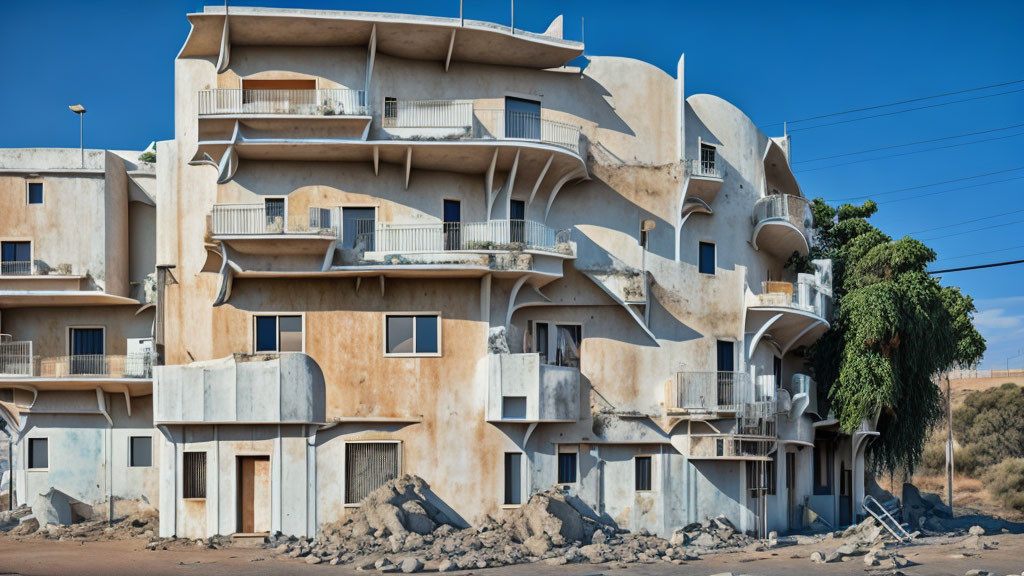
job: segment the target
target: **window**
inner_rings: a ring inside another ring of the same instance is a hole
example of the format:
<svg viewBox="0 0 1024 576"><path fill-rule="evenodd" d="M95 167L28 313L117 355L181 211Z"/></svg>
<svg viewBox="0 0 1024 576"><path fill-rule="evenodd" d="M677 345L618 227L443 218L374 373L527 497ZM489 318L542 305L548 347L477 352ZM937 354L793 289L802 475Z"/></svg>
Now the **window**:
<svg viewBox="0 0 1024 576"><path fill-rule="evenodd" d="M72 374L102 375L108 373L105 359L105 330L101 327L70 327L69 334L70 370Z"/></svg>
<svg viewBox="0 0 1024 576"><path fill-rule="evenodd" d="M516 505L521 504L521 453L505 453L504 458L504 504L509 505Z"/></svg>
<svg viewBox="0 0 1024 576"><path fill-rule="evenodd" d="M48 440L45 438L30 438L28 446L28 469L48 469Z"/></svg>
<svg viewBox="0 0 1024 576"><path fill-rule="evenodd" d="M582 327L579 325L556 325L557 334L556 351L556 365L560 366L580 368L580 354L581 332Z"/></svg>
<svg viewBox="0 0 1024 576"><path fill-rule="evenodd" d="M548 364L549 336L549 325L545 322L536 323L536 350L539 354L539 360L541 364Z"/></svg>
<svg viewBox="0 0 1024 576"><path fill-rule="evenodd" d="M285 224L285 217L286 207L284 198L266 198L264 201L264 207L266 223L266 232L271 233L283 232L286 229Z"/></svg>
<svg viewBox="0 0 1024 576"><path fill-rule="evenodd" d="M505 97L505 137L510 138L539 140L541 136L541 102L512 97Z"/></svg>
<svg viewBox="0 0 1024 576"><path fill-rule="evenodd" d="M557 483L562 484L575 483L577 478L577 449L574 447L561 447L559 451L558 458Z"/></svg>
<svg viewBox="0 0 1024 576"><path fill-rule="evenodd" d="M304 348L303 327L303 319L301 315L262 315L254 317L254 353L267 352L302 352Z"/></svg>
<svg viewBox="0 0 1024 576"><path fill-rule="evenodd" d="M716 263L715 244L706 242L699 242L699 272L703 274L715 275Z"/></svg>
<svg viewBox="0 0 1024 576"><path fill-rule="evenodd" d="M355 250L361 252L375 250L375 226L376 210L372 207L342 207L342 249L349 250Z"/></svg>
<svg viewBox="0 0 1024 576"><path fill-rule="evenodd" d="M43 204L43 184L40 182L31 182L27 184L27 204Z"/></svg>
<svg viewBox="0 0 1024 576"><path fill-rule="evenodd" d="M511 200L509 208L510 243L522 243L526 242L525 213L525 201L521 200Z"/></svg>
<svg viewBox="0 0 1024 576"><path fill-rule="evenodd" d="M445 199L443 202L443 219L445 250L462 250L461 235L461 204L459 200L453 200Z"/></svg>
<svg viewBox="0 0 1024 576"><path fill-rule="evenodd" d="M832 495L832 475L833 459L828 439L816 439L814 445L814 469L813 476L814 486L813 491L815 495Z"/></svg>
<svg viewBox="0 0 1024 576"><path fill-rule="evenodd" d="M634 458L635 466L635 491L650 491L652 483L652 460L651 456L638 456Z"/></svg>
<svg viewBox="0 0 1024 576"><path fill-rule="evenodd" d="M152 438L149 436L135 436L130 437L129 456L129 467L148 467L152 466Z"/></svg>
<svg viewBox="0 0 1024 576"><path fill-rule="evenodd" d="M0 243L0 274L5 275L24 275L31 274L32 270L31 261L31 242L27 241L5 241Z"/></svg>
<svg viewBox="0 0 1024 576"><path fill-rule="evenodd" d="M398 477L400 468L399 455L399 444L395 442L355 442L346 444L346 458L345 463L346 469L345 502L351 504L358 504L372 492L389 481Z"/></svg>
<svg viewBox="0 0 1024 576"><path fill-rule="evenodd" d="M206 452L183 452L183 499L202 499L206 498Z"/></svg>
<svg viewBox="0 0 1024 576"><path fill-rule="evenodd" d="M396 127L398 124L398 103L397 98L391 97L384 97L384 104L383 127Z"/></svg>
<svg viewBox="0 0 1024 576"><path fill-rule="evenodd" d="M714 146L702 143L700 147L701 173L705 175L711 175L715 174L716 154L716 149Z"/></svg>
<svg viewBox="0 0 1024 576"><path fill-rule="evenodd" d="M385 315L386 327L385 354L397 356L430 355L440 355L440 324L439 315L432 314L428 315Z"/></svg>

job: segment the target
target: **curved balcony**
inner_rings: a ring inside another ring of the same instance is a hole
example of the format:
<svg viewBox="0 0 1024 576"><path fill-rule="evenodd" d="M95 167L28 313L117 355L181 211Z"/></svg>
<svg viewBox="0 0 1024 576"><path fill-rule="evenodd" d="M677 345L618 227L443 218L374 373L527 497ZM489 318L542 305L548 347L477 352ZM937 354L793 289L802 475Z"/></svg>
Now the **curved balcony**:
<svg viewBox="0 0 1024 576"><path fill-rule="evenodd" d="M755 225L751 242L756 250L763 250L782 259L788 259L795 251L805 257L808 253L811 245L813 218L810 202L804 197L782 194L773 194L758 200L754 207L752 219Z"/></svg>
<svg viewBox="0 0 1024 576"><path fill-rule="evenodd" d="M579 394L580 372L578 367L560 366L541 364L539 353L520 354L489 354L488 359L488 390L486 412L486 420L492 422L512 422L527 423L550 422L574 422L579 419L580 409Z"/></svg>
<svg viewBox="0 0 1024 576"><path fill-rule="evenodd" d="M762 283L760 294L750 296L747 308L747 328L754 333L750 348L754 349L765 334L770 334L784 354L795 347L812 343L830 327L832 302L831 293L831 261L816 259L815 264L818 269L815 274L799 274L797 284L771 281Z"/></svg>
<svg viewBox="0 0 1024 576"><path fill-rule="evenodd" d="M155 367L154 383L154 424L325 424L325 381L321 369L310 356L300 353L282 353L270 355L241 355L185 365Z"/></svg>
<svg viewBox="0 0 1024 576"><path fill-rule="evenodd" d="M687 199L695 198L707 205L712 204L723 184L723 177L722 162L714 156L702 159L698 158L687 159L685 163L686 172L688 179L686 193Z"/></svg>

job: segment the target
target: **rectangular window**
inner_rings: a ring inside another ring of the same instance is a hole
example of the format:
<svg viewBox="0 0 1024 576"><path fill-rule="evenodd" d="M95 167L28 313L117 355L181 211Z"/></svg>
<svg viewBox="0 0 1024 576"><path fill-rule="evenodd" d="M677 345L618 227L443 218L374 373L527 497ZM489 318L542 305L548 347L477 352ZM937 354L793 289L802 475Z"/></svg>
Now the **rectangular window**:
<svg viewBox="0 0 1024 576"><path fill-rule="evenodd" d="M752 498L758 498L761 494L768 495L776 495L776 463L774 459L767 461L748 461L746 470L747 476L747 487Z"/></svg>
<svg viewBox="0 0 1024 576"><path fill-rule="evenodd" d="M285 198L265 198L264 205L266 224L266 232L271 233L276 233L285 231Z"/></svg>
<svg viewBox="0 0 1024 576"><path fill-rule="evenodd" d="M814 469L813 476L814 486L813 490L815 495L830 495L833 493L832 488L832 472L833 463L831 450L827 439L816 439L814 445Z"/></svg>
<svg viewBox="0 0 1024 576"><path fill-rule="evenodd" d="M388 315L384 318L386 322L385 351L386 355L402 356L427 355L440 355L440 317L434 313L429 315Z"/></svg>
<svg viewBox="0 0 1024 576"><path fill-rule="evenodd" d="M48 469L48 440L45 438L30 438L28 446L28 469Z"/></svg>
<svg viewBox="0 0 1024 576"><path fill-rule="evenodd" d="M539 354L539 360L541 364L548 364L549 354L549 325L545 322L538 322L536 325L536 349Z"/></svg>
<svg viewBox="0 0 1024 576"><path fill-rule="evenodd" d="M43 184L40 182L32 182L27 184L27 204L43 204Z"/></svg>
<svg viewBox="0 0 1024 576"><path fill-rule="evenodd" d="M254 353L269 352L302 352L304 348L303 321L302 317L298 315L262 315L254 317Z"/></svg>
<svg viewBox="0 0 1024 576"><path fill-rule="evenodd" d="M521 453L505 453L504 458L504 504L509 505L514 505L521 504Z"/></svg>
<svg viewBox="0 0 1024 576"><path fill-rule="evenodd" d="M202 499L206 498L206 452L183 452L183 482L182 487L184 499Z"/></svg>
<svg viewBox="0 0 1024 576"><path fill-rule="evenodd" d="M461 204L459 200L453 200L445 199L443 202L443 221L445 250L462 250L461 235Z"/></svg>
<svg viewBox="0 0 1024 576"><path fill-rule="evenodd" d="M715 243L699 242L699 272L702 274L715 275L716 265Z"/></svg>
<svg viewBox="0 0 1024 576"><path fill-rule="evenodd" d="M399 460L399 444L395 442L355 442L346 444L345 464L346 468L345 502L349 504L355 504L359 503L375 490L387 482L398 477L400 465Z"/></svg>
<svg viewBox="0 0 1024 576"><path fill-rule="evenodd" d="M716 147L702 143L700 147L701 167L701 173L704 175L711 175L715 174L716 154Z"/></svg>
<svg viewBox="0 0 1024 576"><path fill-rule="evenodd" d="M556 365L560 366L580 368L580 347L582 336L580 325L556 325L557 334L556 351Z"/></svg>
<svg viewBox="0 0 1024 576"><path fill-rule="evenodd" d="M510 242L515 243L524 243L526 240L525 217L525 201L521 200L510 200L509 222L510 230Z"/></svg>
<svg viewBox="0 0 1024 576"><path fill-rule="evenodd" d="M5 241L0 243L0 274L5 275L27 275L32 273L31 258L31 242L27 241Z"/></svg>
<svg viewBox="0 0 1024 576"><path fill-rule="evenodd" d="M564 484L575 483L577 480L577 451L560 451L558 457L557 484ZM563 450L567 450L570 448L563 448Z"/></svg>
<svg viewBox="0 0 1024 576"><path fill-rule="evenodd" d="M152 438L149 436L134 436L130 438L129 467L148 467L152 466Z"/></svg>
<svg viewBox="0 0 1024 576"><path fill-rule="evenodd" d="M651 456L638 456L634 458L635 464L635 491L650 491L652 483L652 460Z"/></svg>
<svg viewBox="0 0 1024 576"><path fill-rule="evenodd" d="M525 419L527 410L527 398L524 396L503 396L502 401L502 419L508 420L511 419Z"/></svg>
<svg viewBox="0 0 1024 576"><path fill-rule="evenodd" d="M393 127L397 126L398 110L398 102L396 97L385 97L384 101L383 127Z"/></svg>
<svg viewBox="0 0 1024 576"><path fill-rule="evenodd" d="M376 210L372 207L342 207L342 249L349 250L354 250L358 252L375 251L375 226Z"/></svg>
<svg viewBox="0 0 1024 576"><path fill-rule="evenodd" d="M505 97L505 138L540 140L541 136L541 102L513 97Z"/></svg>
<svg viewBox="0 0 1024 576"><path fill-rule="evenodd" d="M72 327L69 332L70 340L70 370L72 374L102 375L107 373L105 354L105 336L103 328L78 328Z"/></svg>

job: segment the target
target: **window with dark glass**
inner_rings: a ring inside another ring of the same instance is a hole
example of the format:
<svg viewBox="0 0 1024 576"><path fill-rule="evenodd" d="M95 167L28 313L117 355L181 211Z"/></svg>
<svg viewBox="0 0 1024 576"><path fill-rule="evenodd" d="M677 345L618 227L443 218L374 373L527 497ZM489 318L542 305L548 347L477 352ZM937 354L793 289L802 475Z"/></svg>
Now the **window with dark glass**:
<svg viewBox="0 0 1024 576"><path fill-rule="evenodd" d="M558 454L558 468L557 475L559 484L575 483L577 475L577 452L562 452Z"/></svg>
<svg viewBox="0 0 1024 576"><path fill-rule="evenodd" d="M254 316L254 352L301 352L303 348L303 334L302 317L297 315Z"/></svg>
<svg viewBox="0 0 1024 576"><path fill-rule="evenodd" d="M440 350L439 316L435 315L388 315L386 319L386 353L392 355L438 354Z"/></svg>
<svg viewBox="0 0 1024 576"><path fill-rule="evenodd" d="M714 275L716 267L715 243L699 242L699 272L705 274Z"/></svg>
<svg viewBox="0 0 1024 576"><path fill-rule="evenodd" d="M521 453L505 453L504 458L504 504L511 505L521 504L522 499L521 494Z"/></svg>
<svg viewBox="0 0 1024 576"><path fill-rule="evenodd" d="M100 375L106 373L104 330L100 328L74 328L70 329L70 369L72 374L91 374Z"/></svg>
<svg viewBox="0 0 1024 576"><path fill-rule="evenodd" d="M716 154L716 150L714 146L708 145L702 143L700 148L701 164L701 173L707 175L711 175L715 173Z"/></svg>
<svg viewBox="0 0 1024 576"><path fill-rule="evenodd" d="M43 184L40 182L34 182L32 183L28 183L27 198L27 204L43 204Z"/></svg>
<svg viewBox="0 0 1024 576"><path fill-rule="evenodd" d="M129 456L129 467L148 467L152 466L152 438L149 436L135 436L130 437Z"/></svg>
<svg viewBox="0 0 1024 576"><path fill-rule="evenodd" d="M342 248L347 250L366 251L373 251L375 242L375 224L376 210L371 207L342 207Z"/></svg>
<svg viewBox="0 0 1024 576"><path fill-rule="evenodd" d="M0 243L0 274L5 275L24 275L31 274L32 270L31 261L31 242L27 241L5 241Z"/></svg>
<svg viewBox="0 0 1024 576"><path fill-rule="evenodd" d="M652 483L652 458L649 456L638 456L634 458L635 466L635 490L640 491L650 491Z"/></svg>
<svg viewBox="0 0 1024 576"><path fill-rule="evenodd" d="M28 469L48 469L48 440L45 438L30 438L28 446Z"/></svg>
<svg viewBox="0 0 1024 576"><path fill-rule="evenodd" d="M556 365L560 366L580 368L580 347L582 334L581 333L582 327L579 325L556 325L557 334L556 345Z"/></svg>

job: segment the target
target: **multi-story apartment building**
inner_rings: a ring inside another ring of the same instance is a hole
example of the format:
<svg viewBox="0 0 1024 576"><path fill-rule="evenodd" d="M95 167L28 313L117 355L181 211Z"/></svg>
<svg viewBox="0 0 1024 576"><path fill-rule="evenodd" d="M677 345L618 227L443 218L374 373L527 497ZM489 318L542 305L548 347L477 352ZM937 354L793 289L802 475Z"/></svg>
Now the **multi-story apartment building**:
<svg viewBox="0 0 1024 576"><path fill-rule="evenodd" d="M156 501L158 478L153 462L152 391L152 327L155 316L155 227L156 175L152 165L138 160L141 153L70 149L0 149L0 415L12 444L12 479L18 504L33 504L37 496L54 487L82 505L78 514L109 517L140 500Z"/></svg>
<svg viewBox="0 0 1024 576"><path fill-rule="evenodd" d="M76 485L95 469L106 470L108 497L145 497L159 506L161 536L270 532L313 535L321 524L338 520L385 480L407 472L426 478L451 517L471 523L520 505L535 491L561 485L594 513L627 528L665 534L689 522L724 513L743 531L799 528L813 512L834 526L854 521L863 495L863 448L874 433L868 423L853 438L839 432L805 367L807 347L830 327L831 263L817 260L814 273L798 274L784 265L793 251L806 255L814 241L808 202L789 166L789 138L767 138L740 110L713 95L685 95L683 58L674 77L649 64L619 57L582 57L584 45L562 38L560 18L542 34L460 19L327 11L210 7L188 17L193 27L175 62L175 139L158 145L155 259L136 266L137 234L155 216L132 202L145 170L110 152L93 194L104 198L72 227L59 217L12 216L12 240L33 236L41 255L46 234L64 238L45 259L70 262L85 283L67 294L18 300L0 290L3 330L21 341L37 339L29 355L75 355L77 328L107 324L105 353L130 354L129 338L153 335L153 382L121 372L107 380L49 377L44 386L35 372L0 382L10 392L2 405L22 436L43 433L42 414L53 427L50 447L71 450L71 422L91 418L100 452L68 454ZM144 482L122 475L123 455L134 425L155 439ZM53 408L34 416L49 390L99 399L73 415ZM128 291L155 267L157 317ZM31 194L32 173L3 174L5 201ZM93 504L104 496L84 490L70 495ZM58 302L75 303L74 314L54 316ZM10 279L33 289L54 279ZM130 479L141 494L109 488ZM33 493L32 471L15 462ZM94 234L96 246L68 245ZM101 249L106 261L85 260Z"/></svg>

